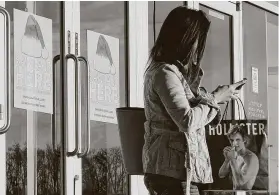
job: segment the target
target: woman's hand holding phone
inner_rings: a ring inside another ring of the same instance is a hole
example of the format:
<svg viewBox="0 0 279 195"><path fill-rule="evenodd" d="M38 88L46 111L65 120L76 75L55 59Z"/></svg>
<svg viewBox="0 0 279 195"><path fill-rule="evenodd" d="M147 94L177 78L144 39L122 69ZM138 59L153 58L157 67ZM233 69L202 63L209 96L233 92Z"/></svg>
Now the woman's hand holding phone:
<svg viewBox="0 0 279 195"><path fill-rule="evenodd" d="M240 90L244 84L246 84L247 79L246 78L240 81L230 85L226 85L220 86L215 90L214 89L213 93L212 93L215 98L215 101L218 103L222 103L230 101L232 99L234 100L238 98L237 96Z"/></svg>
<svg viewBox="0 0 279 195"><path fill-rule="evenodd" d="M240 90L246 83L247 79L245 77L244 79L236 83L232 84L233 85L234 85L236 91Z"/></svg>

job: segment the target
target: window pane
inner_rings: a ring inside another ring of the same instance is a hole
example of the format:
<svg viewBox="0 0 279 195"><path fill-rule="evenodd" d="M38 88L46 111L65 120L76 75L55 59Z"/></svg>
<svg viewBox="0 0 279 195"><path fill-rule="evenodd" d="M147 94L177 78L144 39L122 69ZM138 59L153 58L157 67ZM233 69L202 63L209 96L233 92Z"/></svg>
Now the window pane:
<svg viewBox="0 0 279 195"><path fill-rule="evenodd" d="M268 124L269 130L268 128L269 140L270 144L274 146L270 148L270 170L277 168L278 160L278 128L279 130L278 123L278 85L278 16L270 13L266 12L267 21L266 26L267 54L268 76ZM278 175L277 171L270 171L270 183L271 191L275 191L278 187Z"/></svg>
<svg viewBox="0 0 279 195"><path fill-rule="evenodd" d="M278 6L278 1L267 1L268 3Z"/></svg>
<svg viewBox="0 0 279 195"><path fill-rule="evenodd" d="M104 110L108 109L105 105L101 104L99 100L105 98L110 98L113 91L111 84L116 84L116 90L120 92L118 99L121 106L126 106L127 91L126 86L127 79L126 74L127 69L126 62L126 54L125 19L126 15L125 8L125 2L90 2L80 1L80 8L81 19L80 23L81 33L80 39L81 45L81 55L85 57L89 60L90 72L92 71L90 82L90 93L98 98L90 102L93 106L99 105ZM101 119L91 118L91 123L90 150L89 154L82 159L82 192L84 195L99 194L107 195L112 194L128 194L128 185L120 147L120 140L118 132L118 125L113 123L109 123ZM91 61L92 55L96 55L99 46L103 45L102 49L102 56L110 56L114 64L109 64L112 66L119 63L118 71L120 76L118 77L111 73L105 74L103 69L107 64L105 60L99 61L98 65ZM90 42L91 38L87 37L87 30L103 34L104 38L99 40L102 44L95 42ZM119 50L119 55L115 52L109 38L105 36L108 36L119 39L119 45L115 45ZM82 138L86 140L85 128L82 125ZM87 99L82 96L82 109ZM87 49L89 46L96 49L88 51ZM91 107L90 113L96 110ZM110 110L115 110L113 104ZM84 86L85 79L83 79L82 86ZM100 69L96 68L96 64ZM86 143L85 141L81 142Z"/></svg>
<svg viewBox="0 0 279 195"><path fill-rule="evenodd" d="M179 6L183 5L183 1L149 1L148 4L148 30L149 46L149 50L153 47L154 43L154 28L153 23L154 5L155 2L155 25L156 39L160 31L162 25L167 16L171 10L178 6Z"/></svg>
<svg viewBox="0 0 279 195"><path fill-rule="evenodd" d="M12 116L11 125L6 137L6 150L7 194L31 194L35 193L39 195L46 194L55 195L60 193L60 160L58 152L55 152L52 147L52 122L51 118L52 114L39 112L12 107ZM30 2L6 2L5 5L11 16L11 54L12 74L14 77L11 84L13 92L21 87L25 89L24 93L28 91L32 93L32 97L39 97L35 86L35 79L29 83L34 84L29 86L26 81L31 78L35 78L34 68L25 68L30 64L28 60L33 61L36 66L44 64L46 68L41 73L36 72L37 79L42 74L44 78L48 78L48 73L52 74L50 67L52 67L52 58L43 59L39 57L32 57L19 52L15 46L15 35L19 35L22 30L18 25L19 23L24 22L25 33L32 28L29 26L35 27L27 22L25 27L26 20L14 21L20 19L14 17L14 9L22 10L24 14L35 12L35 14L52 20L52 30L47 32L42 30L42 37L39 38L38 33L43 29L41 23L35 19L33 20L39 23L35 24L37 36L32 37L34 41L41 41L46 43L46 34L51 34L52 48L46 48L51 52L49 56L53 56L60 53L60 2L40 2L36 3ZM14 56L19 57L16 59L22 59L22 62L28 62L21 64L14 60ZM33 44L29 51L36 51L37 47ZM22 82L19 82L14 85L18 78L22 78ZM30 10L25 9L34 5L34 9ZM15 94L14 101L21 97ZM60 106L61 102L57 102L56 106ZM29 42L28 35L24 36ZM43 84L38 80L37 85ZM23 85L18 87L18 83ZM57 93L58 96L62 93ZM57 75L57 81L59 80ZM47 106L53 106L51 104ZM17 27L15 24L17 22Z"/></svg>
<svg viewBox="0 0 279 195"><path fill-rule="evenodd" d="M278 43L278 16L272 14L260 8L254 6L248 3L243 3L244 56L244 75L249 79L245 87L245 107L247 111L248 118L253 119L268 119L268 143L263 140L261 145L261 154L259 159L260 163L260 169L254 185L256 189L264 189L276 194L278 193L278 175L277 171L270 171L278 168L278 117ZM273 145L269 150L263 143Z"/></svg>
<svg viewBox="0 0 279 195"><path fill-rule="evenodd" d="M267 117L267 79L267 67L266 44L266 24L265 11L247 3L243 3L243 14L244 46L244 74L248 81L244 88L245 92L245 104L247 112L248 118L256 119L265 118ZM253 80L252 75L252 68L255 76L255 70L259 71L258 72L258 82L255 82L254 78L254 87L252 84ZM257 88L256 83L259 83Z"/></svg>
<svg viewBox="0 0 279 195"><path fill-rule="evenodd" d="M205 87L208 92L212 92L219 85L226 85L232 83L232 76L231 72L232 68L232 36L231 32L232 26L232 17L228 15L201 5L200 4L200 9L206 13L208 17L211 22L211 24L207 39L206 46L201 64L201 66L204 71L204 77L201 86ZM227 118L230 119L232 110L230 105L228 112ZM225 105L221 105L221 110L225 110Z"/></svg>

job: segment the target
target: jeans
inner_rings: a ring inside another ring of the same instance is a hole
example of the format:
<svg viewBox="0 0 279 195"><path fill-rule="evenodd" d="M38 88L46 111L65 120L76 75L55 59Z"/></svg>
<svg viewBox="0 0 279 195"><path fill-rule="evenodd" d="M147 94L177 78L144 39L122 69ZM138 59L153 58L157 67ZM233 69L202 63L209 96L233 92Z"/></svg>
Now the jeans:
<svg viewBox="0 0 279 195"><path fill-rule="evenodd" d="M185 181L180 180L173 178L161 175L149 174L145 174L144 178L144 182L146 187L148 190L150 195L185 195L186 183ZM205 184L203 184L191 183L190 190L191 195L203 195L202 190L207 188Z"/></svg>

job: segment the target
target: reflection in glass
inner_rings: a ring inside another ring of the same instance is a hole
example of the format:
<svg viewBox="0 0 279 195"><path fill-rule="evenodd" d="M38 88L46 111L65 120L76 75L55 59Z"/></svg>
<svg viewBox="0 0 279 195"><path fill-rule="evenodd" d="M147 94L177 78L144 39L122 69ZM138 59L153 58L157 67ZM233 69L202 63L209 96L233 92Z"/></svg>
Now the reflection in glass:
<svg viewBox="0 0 279 195"><path fill-rule="evenodd" d="M201 66L204 71L204 75L201 86L205 87L208 92L212 92L219 85L226 85L232 83L232 77L231 73L232 67L232 32L231 34L232 26L232 17L228 15L212 9L206 7L200 4L200 9L206 13L211 23L210 29L208 33L206 45L203 58L201 62ZM227 119L231 119L232 110L229 106L228 112ZM223 104L220 109L224 111L225 107Z"/></svg>
<svg viewBox="0 0 279 195"><path fill-rule="evenodd" d="M11 125L6 135L6 191L7 195L11 195L18 194L27 195L27 134L27 124L26 117L27 119L27 114L26 110L24 110L12 107L12 116ZM26 2L6 2L5 6L11 16L11 63L13 67L14 55L14 35L13 30L14 32L13 23L13 9L25 10ZM12 76L11 85L13 91L13 73Z"/></svg>
<svg viewBox="0 0 279 195"><path fill-rule="evenodd" d="M128 186L126 174L124 168L121 151L118 130L118 126L115 124L92 120L91 121L90 150L89 154L82 159L82 192L84 195L99 194L105 195L106 194L128 194ZM126 106L126 59L125 46L126 42L125 35L125 19L126 15L124 2L80 2L81 24L80 23L81 30L80 43L81 41L81 55L89 59L90 55L92 51L87 51L88 44L93 44L88 42L89 38L85 36L88 29L89 30L120 39L119 40L119 82L119 86L120 106ZM82 125L82 136L83 140L86 140L86 135L84 126L85 122L83 120ZM82 101L81 102L82 110L84 110L86 100L84 95L81 96ZM95 95L105 95L100 91L91 91ZM85 79L81 79L82 86L84 86ZM92 54L95 55L96 51L94 50ZM109 55L105 55L109 59ZM104 62L108 61L104 58ZM84 70L80 72L84 74ZM81 142L86 144L86 141ZM92 68L90 62L89 65ZM106 65L102 63L101 65Z"/></svg>
<svg viewBox="0 0 279 195"><path fill-rule="evenodd" d="M268 126L269 144L273 145L269 151L269 158L270 162L269 164L270 170L277 167L278 163L278 104L278 99L279 101L278 94L278 16L275 15L268 12L266 12L266 33L267 55L268 77ZM278 190L278 173L275 171L270 171L270 191L272 192L274 191L278 193L277 188Z"/></svg>
<svg viewBox="0 0 279 195"><path fill-rule="evenodd" d="M245 105L248 111L248 117L252 119L268 119L268 130L267 134L268 138L268 142L267 144L265 138L260 146L260 156L259 160L260 164L260 169L253 188L260 190L269 190L271 194L278 194L278 172L274 171L270 171L278 168L278 108L278 38L278 16L272 14L247 2L244 2L243 7L244 53L244 76L251 80L245 88ZM258 70L258 93L253 93L253 78L251 72L252 67L256 67ZM269 149L266 144L273 145Z"/></svg>
<svg viewBox="0 0 279 195"><path fill-rule="evenodd" d="M28 111L24 109L12 108L12 117L11 126L6 137L6 148L7 195L26 195L34 192L39 195L56 195L60 194L60 164L59 149L53 150L51 143L51 114L44 114L44 113ZM11 15L12 24L11 27L11 64L14 65L14 30L19 30L14 28L14 19L13 15L14 9L31 12L34 11L36 15L52 19L53 25L52 37L53 43L53 56L59 54L60 46L60 38L59 31L60 25L59 12L59 2L37 2L39 3L28 2L29 4L33 4L36 8L33 10L26 10L27 2L6 2L5 4L7 9ZM29 179L33 179L27 176L34 173L33 181ZM35 130L30 135L30 127ZM14 78L12 78L11 86L13 87ZM29 138L33 142L26 143ZM26 157L32 155L32 159ZM60 102L55 102L60 106ZM28 117L32 116L31 119Z"/></svg>
<svg viewBox="0 0 279 195"><path fill-rule="evenodd" d="M153 47L154 43L154 31L153 22L154 6L155 3L155 27L156 39L159 33L163 23L170 11L176 7L183 5L185 3L182 1L149 1L148 4L148 32L149 50Z"/></svg>
<svg viewBox="0 0 279 195"><path fill-rule="evenodd" d="M51 114L37 113L37 123L36 134L37 144L36 142L37 157L36 161L37 165L37 195L59 195L61 186L60 179L60 144L59 140L60 136L58 136L61 129L60 117L59 111L61 107L61 99L58 97L61 97L60 78L61 73L59 71L60 60L51 68L55 68L57 74L52 76L55 76L56 98L54 103L56 106L55 121L56 122L52 124ZM60 53L60 19L59 15L60 11L60 2L36 2L36 15L38 15L52 20L52 58ZM56 139L56 148L53 148L52 141L52 125L55 127Z"/></svg>
<svg viewBox="0 0 279 195"><path fill-rule="evenodd" d="M267 2L276 6L278 6L278 1L267 1Z"/></svg>

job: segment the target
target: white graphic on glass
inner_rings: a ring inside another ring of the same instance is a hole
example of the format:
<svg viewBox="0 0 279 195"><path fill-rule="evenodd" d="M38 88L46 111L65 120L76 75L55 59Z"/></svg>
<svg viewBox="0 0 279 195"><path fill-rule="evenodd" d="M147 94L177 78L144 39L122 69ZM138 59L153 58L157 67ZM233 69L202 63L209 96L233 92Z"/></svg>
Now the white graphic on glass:
<svg viewBox="0 0 279 195"><path fill-rule="evenodd" d="M25 32L22 38L21 46L22 52L28 56L36 58L40 58L47 59L49 54L48 53L47 49L46 49L43 37L39 23L37 21L33 15L29 15L26 23Z"/></svg>
<svg viewBox="0 0 279 195"><path fill-rule="evenodd" d="M104 74L108 74L115 75L116 73L116 69L112 59L110 48L104 36L102 35L100 35L98 41L96 53L96 58L95 62L98 62L94 64L94 69L99 72Z"/></svg>

